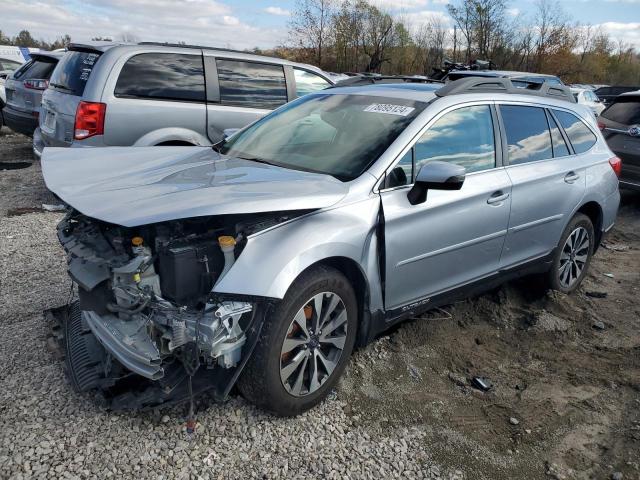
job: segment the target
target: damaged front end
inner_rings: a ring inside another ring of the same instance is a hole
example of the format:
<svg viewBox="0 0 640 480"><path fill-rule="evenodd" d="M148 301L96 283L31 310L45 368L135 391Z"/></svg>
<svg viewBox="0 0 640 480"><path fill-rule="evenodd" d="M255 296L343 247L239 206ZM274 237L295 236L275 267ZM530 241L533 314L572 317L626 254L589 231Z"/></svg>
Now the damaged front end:
<svg viewBox="0 0 640 480"><path fill-rule="evenodd" d="M141 408L188 399L187 378L192 377L194 395L210 389L217 400L225 399L256 344L264 318L275 300L263 297L244 297L212 293L216 283L229 270L246 245L249 235L304 213L299 211L244 215L226 215L178 220L137 227L123 227L90 218L73 211L58 225L58 237L67 254L69 274L78 286L78 300L65 310L57 312L62 324L61 334L68 373L74 387L80 391L97 390L108 407L114 409Z"/></svg>

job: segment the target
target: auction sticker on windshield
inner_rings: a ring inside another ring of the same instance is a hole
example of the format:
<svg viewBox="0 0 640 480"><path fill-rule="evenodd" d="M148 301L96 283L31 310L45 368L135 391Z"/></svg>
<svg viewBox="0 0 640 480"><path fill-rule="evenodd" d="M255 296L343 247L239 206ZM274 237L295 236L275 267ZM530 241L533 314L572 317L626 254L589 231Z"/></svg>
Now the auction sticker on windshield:
<svg viewBox="0 0 640 480"><path fill-rule="evenodd" d="M406 116L410 114L416 108L401 105L387 104L371 104L364 109L365 112L383 113L401 116Z"/></svg>

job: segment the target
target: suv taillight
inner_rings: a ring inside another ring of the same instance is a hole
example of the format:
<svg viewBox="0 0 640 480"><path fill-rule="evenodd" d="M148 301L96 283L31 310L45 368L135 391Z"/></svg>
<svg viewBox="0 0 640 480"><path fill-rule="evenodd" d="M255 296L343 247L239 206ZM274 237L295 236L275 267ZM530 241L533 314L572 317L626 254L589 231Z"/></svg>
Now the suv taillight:
<svg viewBox="0 0 640 480"><path fill-rule="evenodd" d="M77 108L75 119L74 134L74 138L77 140L81 140L96 135L102 135L104 132L104 122L106 110L106 104L94 102L87 102L81 101Z"/></svg>
<svg viewBox="0 0 640 480"><path fill-rule="evenodd" d="M23 81L23 84L26 88L38 90L44 90L48 87L49 83L49 81L45 79L30 79Z"/></svg>
<svg viewBox="0 0 640 480"><path fill-rule="evenodd" d="M620 158L616 156L609 159L609 163L617 177L620 177L621 173L622 166L622 162Z"/></svg>

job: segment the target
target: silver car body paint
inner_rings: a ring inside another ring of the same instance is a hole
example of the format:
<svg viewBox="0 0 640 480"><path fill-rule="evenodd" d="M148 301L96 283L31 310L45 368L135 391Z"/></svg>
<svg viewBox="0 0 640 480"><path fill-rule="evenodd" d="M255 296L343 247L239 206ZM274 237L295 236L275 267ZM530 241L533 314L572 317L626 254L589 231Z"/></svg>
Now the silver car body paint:
<svg viewBox="0 0 640 480"><path fill-rule="evenodd" d="M368 282L369 310L388 310L418 302L427 302L430 296L473 282L504 269L550 254L575 211L588 202L596 202L603 214L601 232L612 227L619 203L618 180L607 160L613 156L595 125L592 114L584 107L559 100L522 95L487 93L459 94L437 99L431 92L388 87L336 88L321 94L357 94L403 98L431 102L364 174L351 182L341 183L329 177L221 159L215 169L224 177L236 167L252 183L215 180L210 185L194 188L194 179L182 183L178 180L197 162L211 169L216 152L197 149L99 149L75 152L52 150L43 154L43 170L48 187L83 213L125 225L188 217L195 214L242 213L271 210L312 209L315 211L251 235L241 255L214 288L215 292L283 298L293 281L310 265L336 256L356 263ZM465 105L498 105L508 103L568 110L579 116L597 136L596 144L583 154L520 165L504 166L468 174L460 191L429 191L426 203L411 206L406 198L411 185L385 190L380 184L385 175L442 114ZM380 281L377 227L381 210L384 214L386 287L384 293ZM496 203L488 200L498 192L502 193ZM98 164L106 165L102 170L92 171Z"/></svg>

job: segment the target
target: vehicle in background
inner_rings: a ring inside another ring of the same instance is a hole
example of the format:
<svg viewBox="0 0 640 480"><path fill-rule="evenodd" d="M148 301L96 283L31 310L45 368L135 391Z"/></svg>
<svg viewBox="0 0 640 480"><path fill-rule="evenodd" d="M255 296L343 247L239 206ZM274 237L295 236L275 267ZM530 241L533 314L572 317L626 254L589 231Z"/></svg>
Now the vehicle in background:
<svg viewBox="0 0 640 480"><path fill-rule="evenodd" d="M612 103L615 98L619 95L624 93L633 91L640 90L640 86L602 86L604 87L597 88L594 92L603 103L607 106Z"/></svg>
<svg viewBox="0 0 640 480"><path fill-rule="evenodd" d="M586 106L591 109L596 117L604 110L605 106L602 102L597 96L591 89L571 87L570 89L577 103L582 104Z"/></svg>
<svg viewBox="0 0 640 480"><path fill-rule="evenodd" d="M50 78L58 62L63 56L63 52L42 52L31 54L31 59L15 71L12 75L7 78L5 86L6 94L6 104L3 110L5 123L11 130L31 137L37 127L41 108L42 93L48 86Z"/></svg>
<svg viewBox="0 0 640 480"><path fill-rule="evenodd" d="M145 408L209 389L215 399L224 400L236 381L246 399L279 415L296 415L320 403L333 389L347 365L354 346L364 346L396 323L526 274L542 274L550 288L569 294L578 288L605 233L613 227L620 198L618 177L620 162L607 147L589 109L576 104L568 88L546 83L523 91L508 80L471 78L445 84L401 83L332 88L308 95L280 108L216 146L184 148L46 149L41 162L46 185L72 208L58 226L58 237L67 254L68 272L78 287L79 301L67 312L63 342L72 385L82 392L101 388L113 408Z"/></svg>
<svg viewBox="0 0 640 480"><path fill-rule="evenodd" d="M598 125L611 150L622 160L622 169L620 179L620 186L640 191L640 90L632 92L624 93L618 96L601 114L598 119Z"/></svg>
<svg viewBox="0 0 640 480"><path fill-rule="evenodd" d="M527 84L534 83L542 83L547 82L554 85L565 85L559 77L553 75L532 73L528 72L509 71L497 70L451 70L444 78L445 81L454 81L462 78L475 77L489 77L508 78L512 80L514 86L524 88Z"/></svg>
<svg viewBox="0 0 640 480"><path fill-rule="evenodd" d="M150 43L128 44L106 42L86 44L72 44L54 72L49 87L44 93L39 127L34 134L34 153L39 156L43 148L49 146L104 146L211 145L222 140L226 129L242 128L282 105L296 98L331 86L334 82L320 70L313 66L242 52L196 46Z"/></svg>
<svg viewBox="0 0 640 480"><path fill-rule="evenodd" d="M0 45L0 129L4 123L3 114L3 109L6 103L5 83L7 78L16 70L28 59L30 54L29 49L14 46ZM38 49L30 49L34 51Z"/></svg>

